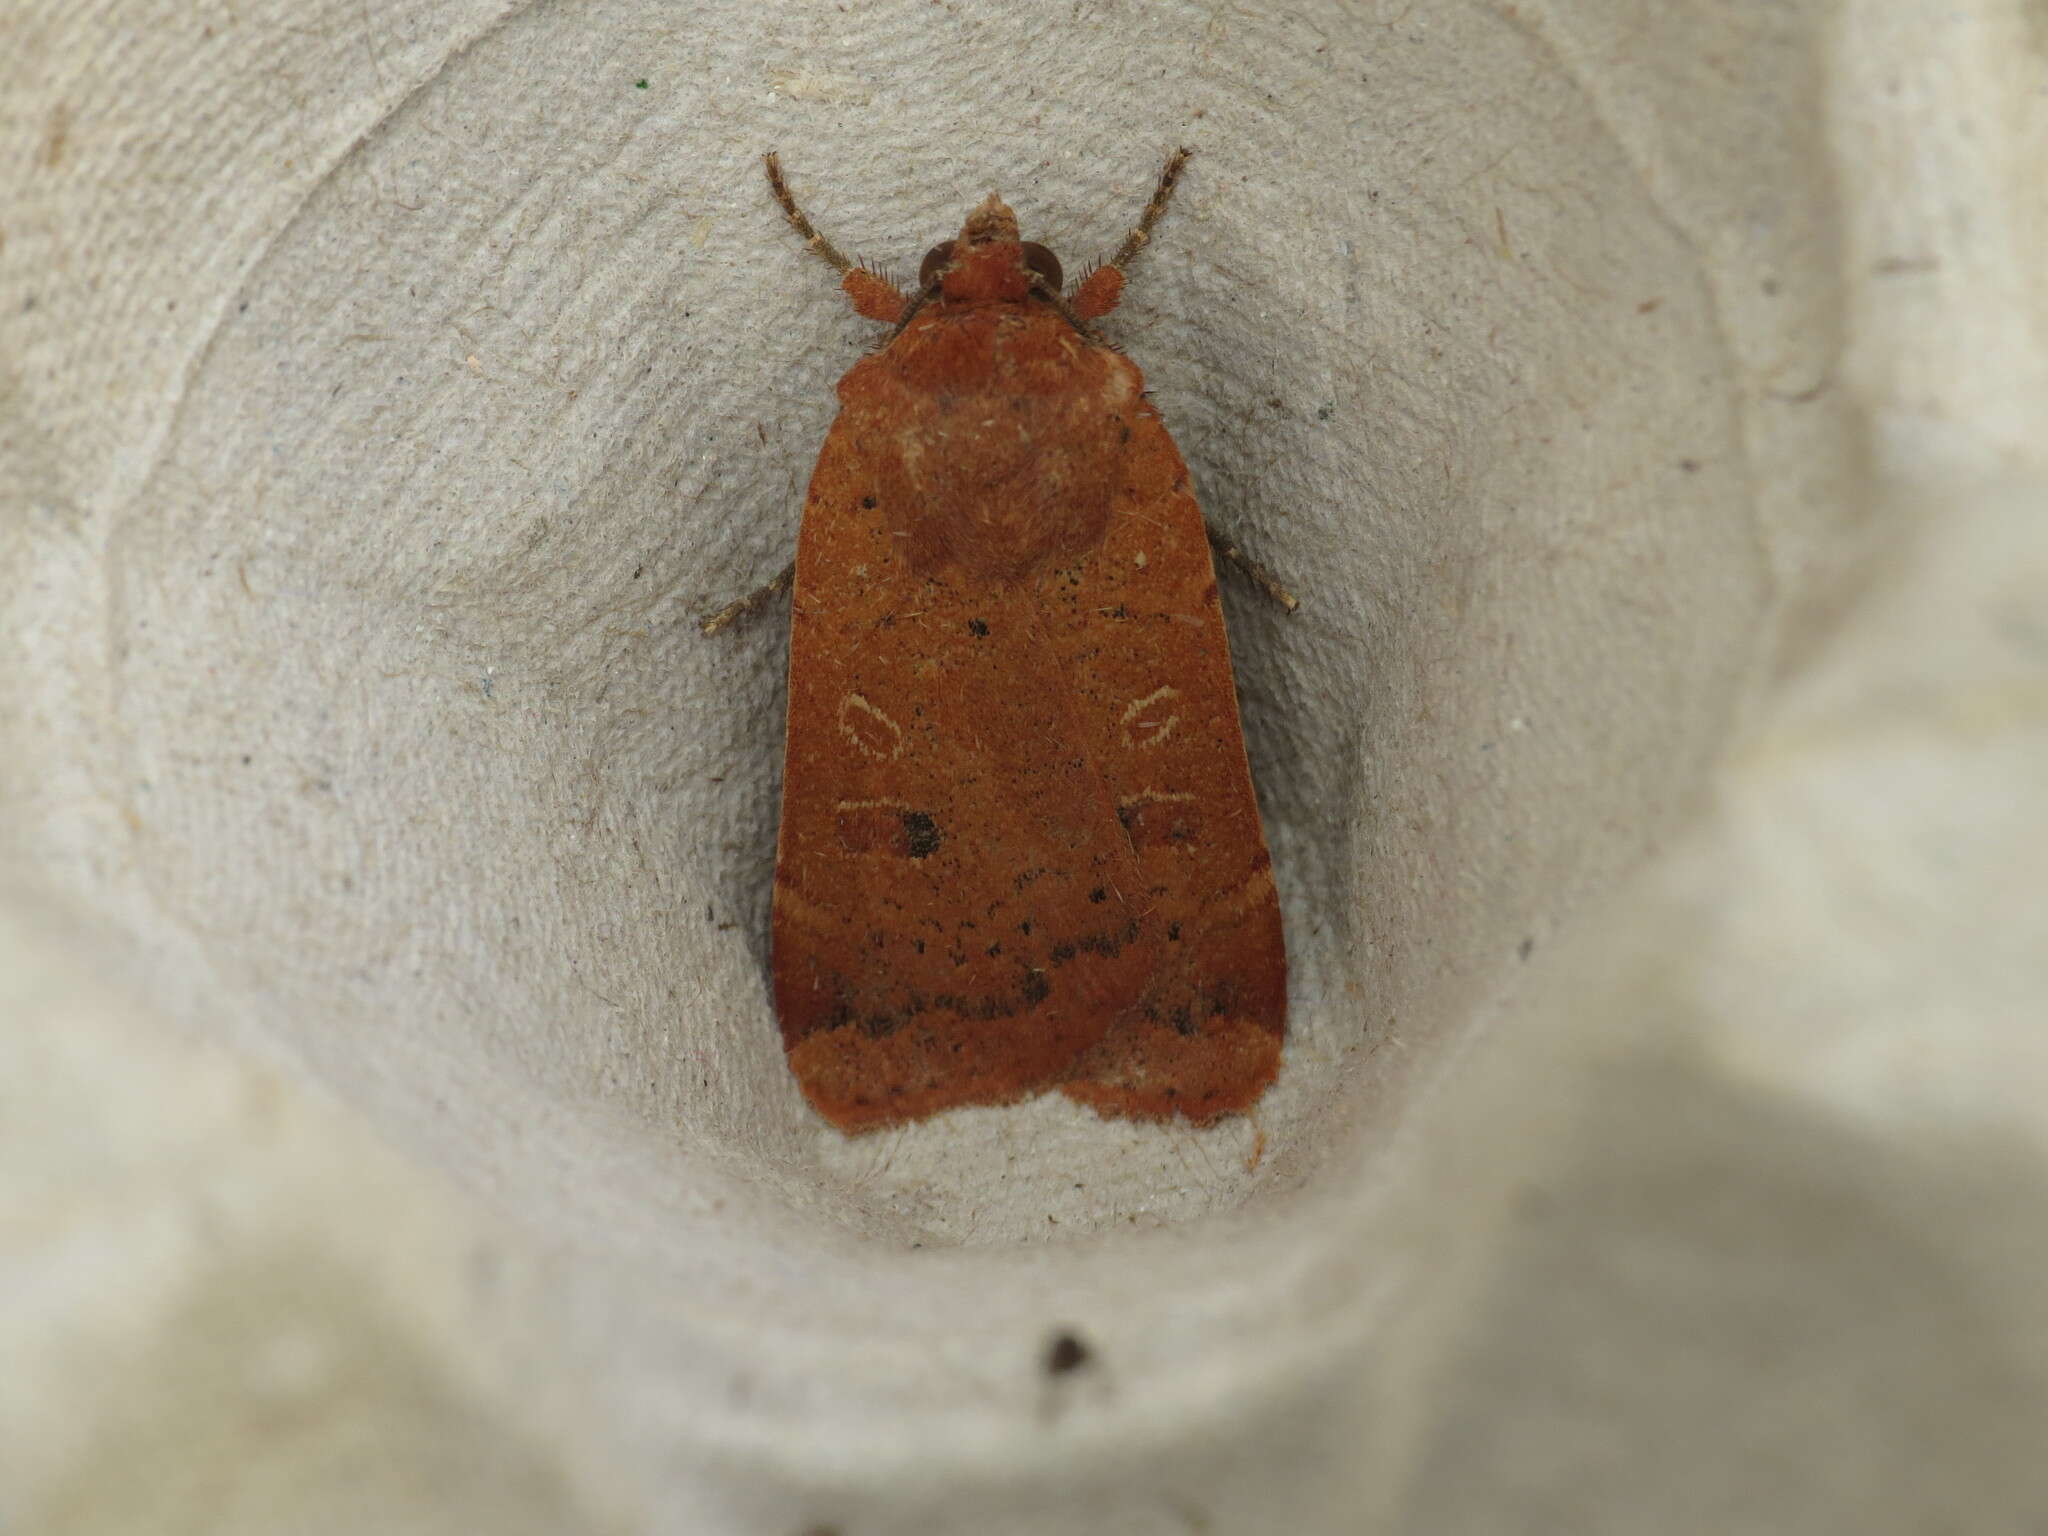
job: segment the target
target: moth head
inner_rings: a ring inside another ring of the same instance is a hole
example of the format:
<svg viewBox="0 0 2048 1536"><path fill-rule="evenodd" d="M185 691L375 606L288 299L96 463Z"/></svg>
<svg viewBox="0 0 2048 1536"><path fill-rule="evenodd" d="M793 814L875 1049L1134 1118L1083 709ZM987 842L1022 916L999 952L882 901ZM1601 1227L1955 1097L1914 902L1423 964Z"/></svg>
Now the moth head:
<svg viewBox="0 0 2048 1536"><path fill-rule="evenodd" d="M919 274L919 288L929 288L937 281L942 297L956 301L1023 300L1039 287L1059 294L1063 279L1058 257L1042 243L1020 241L1015 214L994 193L966 219L959 237L934 246L924 257Z"/></svg>

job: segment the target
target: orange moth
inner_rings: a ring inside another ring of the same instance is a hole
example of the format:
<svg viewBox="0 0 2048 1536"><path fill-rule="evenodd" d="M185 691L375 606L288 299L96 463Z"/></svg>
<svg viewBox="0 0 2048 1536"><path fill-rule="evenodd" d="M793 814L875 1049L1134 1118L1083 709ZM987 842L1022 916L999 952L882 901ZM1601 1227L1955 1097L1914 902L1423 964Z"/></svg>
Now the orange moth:
<svg viewBox="0 0 2048 1536"><path fill-rule="evenodd" d="M808 222L769 155L768 180L791 225L837 271L856 312L893 329L840 380L840 408L811 478L794 565L766 589L704 621L707 634L793 584L785 771L772 914L773 995L790 1064L807 1099L837 1128L856 1131L1057 1090L1108 1115L1207 1121L1251 1106L1277 1073L1284 1035L1286 962L1276 893L1243 743L1208 531L1183 462L1131 361L1092 329L1118 303L1128 263L1147 242L1188 156L1170 157L1151 202L1115 257L1066 291L1053 253L1020 237L1014 213L993 194L925 258L914 293L848 261ZM1216 546L1291 610L1294 600L1220 538Z"/></svg>

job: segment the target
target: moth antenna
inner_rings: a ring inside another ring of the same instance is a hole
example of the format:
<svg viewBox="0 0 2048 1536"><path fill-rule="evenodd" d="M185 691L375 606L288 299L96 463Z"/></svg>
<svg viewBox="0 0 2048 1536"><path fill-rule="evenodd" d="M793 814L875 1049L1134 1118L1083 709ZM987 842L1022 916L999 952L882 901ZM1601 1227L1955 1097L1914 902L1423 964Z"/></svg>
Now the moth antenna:
<svg viewBox="0 0 2048 1536"><path fill-rule="evenodd" d="M1126 267L1150 241L1153 228L1164 213L1191 152L1184 147L1176 150L1168 159L1161 172L1153 194L1136 223L1112 257L1091 271L1073 290L1072 301L1075 313L1094 320L1116 308L1124 285Z"/></svg>
<svg viewBox="0 0 2048 1536"><path fill-rule="evenodd" d="M1183 169L1192 153L1186 147L1179 147L1169 158L1161 173L1153 195L1133 228L1108 265L1122 269L1149 243L1151 231L1165 211Z"/></svg>
<svg viewBox="0 0 2048 1536"><path fill-rule="evenodd" d="M877 275L865 260L853 263L815 228L795 200L782 171L778 155L771 151L762 157L772 192L789 223L805 241L806 247L840 274L841 283L856 312L867 318L889 323L897 319L904 305L904 295L891 283Z"/></svg>
<svg viewBox="0 0 2048 1536"><path fill-rule="evenodd" d="M890 331L872 349L880 352L896 340L920 311L938 295L940 282L935 278L933 282L911 295L902 312Z"/></svg>
<svg viewBox="0 0 2048 1536"><path fill-rule="evenodd" d="M1034 275L1032 282L1033 291L1046 301L1078 332L1092 341L1111 350L1120 350L1100 336L1081 318L1070 301L1041 276Z"/></svg>
<svg viewBox="0 0 2048 1536"><path fill-rule="evenodd" d="M806 248L822 259L843 277L854 265L811 222L796 201L787 184L777 152L771 151L764 154L763 161L771 189L787 220L805 242Z"/></svg>

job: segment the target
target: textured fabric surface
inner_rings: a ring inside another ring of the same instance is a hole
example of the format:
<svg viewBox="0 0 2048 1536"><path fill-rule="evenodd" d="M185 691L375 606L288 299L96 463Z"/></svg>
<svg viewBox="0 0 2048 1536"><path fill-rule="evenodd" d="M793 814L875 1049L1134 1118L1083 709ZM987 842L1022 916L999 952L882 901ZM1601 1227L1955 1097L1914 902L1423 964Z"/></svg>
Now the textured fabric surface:
<svg viewBox="0 0 2048 1536"><path fill-rule="evenodd" d="M20 7L0 58L0 1359L0 1507L30 1530L984 1531L2002 1529L2042 1517L2042 997L2048 484L2042 36L2025 11L1555 7L347 5ZM691 620L781 568L837 378L873 337L775 214L757 156L777 147L812 215L841 246L904 271L993 187L1074 272L1115 245L1175 142L1197 155L1109 330L1141 365L1210 513L1303 595L1291 619L1224 585L1294 969L1287 1064L1257 1115L1204 1132L1103 1121L1057 1098L848 1140L808 1115L781 1062L763 975L785 650L778 618L706 642Z"/></svg>

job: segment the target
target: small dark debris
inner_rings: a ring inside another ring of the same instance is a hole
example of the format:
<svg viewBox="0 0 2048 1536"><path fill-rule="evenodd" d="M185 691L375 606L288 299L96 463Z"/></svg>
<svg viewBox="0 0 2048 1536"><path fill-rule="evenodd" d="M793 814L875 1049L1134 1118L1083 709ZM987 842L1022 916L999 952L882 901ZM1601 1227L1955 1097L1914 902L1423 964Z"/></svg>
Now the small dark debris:
<svg viewBox="0 0 2048 1536"><path fill-rule="evenodd" d="M1088 1365L1093 1357L1093 1352L1083 1339L1073 1330L1063 1329L1054 1334L1047 1346L1044 1358L1044 1369L1048 1376L1057 1377L1070 1374Z"/></svg>

